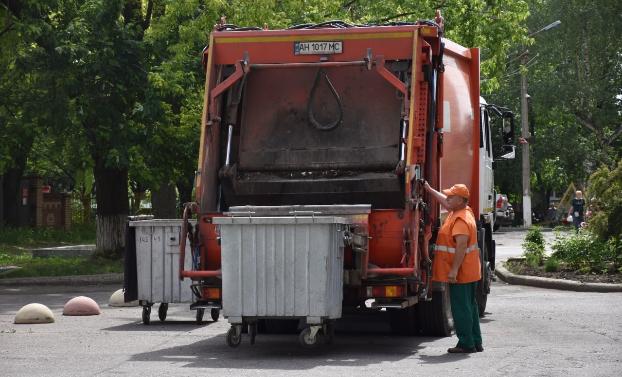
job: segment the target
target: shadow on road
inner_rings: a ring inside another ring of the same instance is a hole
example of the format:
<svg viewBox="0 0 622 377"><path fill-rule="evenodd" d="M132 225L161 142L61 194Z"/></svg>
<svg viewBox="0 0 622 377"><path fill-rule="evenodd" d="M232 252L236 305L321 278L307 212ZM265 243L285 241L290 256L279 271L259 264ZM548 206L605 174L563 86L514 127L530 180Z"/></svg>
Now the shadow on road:
<svg viewBox="0 0 622 377"><path fill-rule="evenodd" d="M282 370L306 370L321 366L358 366L397 361L415 356L422 347L420 343L426 338L367 335L337 335L334 345L321 345L315 349L305 349L298 345L297 335L258 335L255 345L249 345L249 337L244 337L241 345L236 348L227 347L224 334L183 346L171 347L135 355L130 360L135 361L185 362L184 368L202 368Z"/></svg>
<svg viewBox="0 0 622 377"><path fill-rule="evenodd" d="M153 331L192 331L199 328L204 328L216 322L204 322L200 325L195 322L197 321L179 320L172 319L164 322L153 320L149 325L145 325L140 321L135 321L133 322L101 329L104 331L119 331L124 332L129 331L133 332L142 331L148 332Z"/></svg>
<svg viewBox="0 0 622 377"><path fill-rule="evenodd" d="M330 345L320 345L314 349L305 349L298 344L298 334L275 335L258 334L255 345L250 345L249 335L243 335L242 344L236 348L229 347L226 343L224 334L218 335L190 344L175 346L133 355L130 360L149 362L157 361L166 362L181 362L187 368L286 370L308 370L320 366L332 366L336 367L370 365L394 362L410 358L424 358L419 352L440 338L393 335L390 331L388 325L381 326L378 318L372 321L368 318L361 321L348 321L346 326L338 326L334 343ZM455 362L461 359L456 357L426 357L425 362L432 363Z"/></svg>

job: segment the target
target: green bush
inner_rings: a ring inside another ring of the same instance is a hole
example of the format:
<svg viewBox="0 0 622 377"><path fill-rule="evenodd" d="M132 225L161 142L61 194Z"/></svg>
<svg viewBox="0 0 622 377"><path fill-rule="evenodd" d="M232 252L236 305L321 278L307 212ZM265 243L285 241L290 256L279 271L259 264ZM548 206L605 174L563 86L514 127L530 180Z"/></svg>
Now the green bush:
<svg viewBox="0 0 622 377"><path fill-rule="evenodd" d="M535 242L530 241L526 241L522 244L524 251L523 255L526 259L527 264L533 267L537 267L542 265L544 260L545 253L545 249L543 244L539 244Z"/></svg>
<svg viewBox="0 0 622 377"><path fill-rule="evenodd" d="M588 184L588 189L590 200L590 207L593 212L592 216L588 219L588 227L604 241L614 238L621 239L622 234L622 199L622 161L621 159L613 169L606 166L600 168L590 176Z"/></svg>
<svg viewBox="0 0 622 377"><path fill-rule="evenodd" d="M531 226L525 237L525 242L531 242L536 244L541 245L544 247L545 243L544 236L543 236L541 228L538 226Z"/></svg>
<svg viewBox="0 0 622 377"><path fill-rule="evenodd" d="M560 264L559 260L553 257L548 257L550 258L547 258L544 264L544 270L547 272L557 272L559 269Z"/></svg>
<svg viewBox="0 0 622 377"><path fill-rule="evenodd" d="M542 265L544 260L545 252L545 241L540 227L536 226L532 226L529 230L522 245L524 251L523 255L526 259L527 264L533 267L537 267Z"/></svg>
<svg viewBox="0 0 622 377"><path fill-rule="evenodd" d="M558 225L553 228L553 232L557 234L564 232L568 232L576 230L575 229L573 226L569 225Z"/></svg>
<svg viewBox="0 0 622 377"><path fill-rule="evenodd" d="M599 237L588 231L584 231L569 236L565 238L558 238L552 246L553 253L552 256L557 259L566 263L570 267L585 273L587 272L604 273L609 269L609 265L613 265L616 260L616 253L622 245L613 241L603 242Z"/></svg>

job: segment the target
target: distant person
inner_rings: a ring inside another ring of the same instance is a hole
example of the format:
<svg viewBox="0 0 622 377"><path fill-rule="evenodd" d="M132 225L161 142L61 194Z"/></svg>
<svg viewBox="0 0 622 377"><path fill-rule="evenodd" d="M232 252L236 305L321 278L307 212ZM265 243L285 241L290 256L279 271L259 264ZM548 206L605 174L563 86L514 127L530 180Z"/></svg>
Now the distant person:
<svg viewBox="0 0 622 377"><path fill-rule="evenodd" d="M578 231L584 221L584 215L585 201L583 197L582 191L577 190L575 194L575 198L572 200L570 209L569 210L568 215L572 217L574 227Z"/></svg>
<svg viewBox="0 0 622 377"><path fill-rule="evenodd" d="M481 272L480 255L477 240L477 226L473 211L467 205L469 197L469 189L463 184L457 184L441 192L435 190L424 180L424 187L449 213L438 233L432 269L432 280L449 283L451 310L458 339L457 345L446 351L450 353L463 353L482 352L483 348L479 320L479 311L476 299L476 291L478 282L481 278Z"/></svg>
<svg viewBox="0 0 622 377"><path fill-rule="evenodd" d="M555 205L553 204L551 204L548 209L547 212L547 220L552 224L556 222L557 218L557 209Z"/></svg>

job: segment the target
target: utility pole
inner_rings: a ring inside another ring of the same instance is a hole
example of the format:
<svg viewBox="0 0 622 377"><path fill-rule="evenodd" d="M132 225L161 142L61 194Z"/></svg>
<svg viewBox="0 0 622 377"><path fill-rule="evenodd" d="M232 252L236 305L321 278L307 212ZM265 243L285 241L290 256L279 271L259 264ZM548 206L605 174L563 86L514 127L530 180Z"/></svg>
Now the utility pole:
<svg viewBox="0 0 622 377"><path fill-rule="evenodd" d="M528 61L528 52L527 50L522 54L521 61L521 89L520 93L521 107L521 136L524 141L527 141L522 144L522 178L523 200L523 225L526 227L531 227L532 223L531 213L532 213L530 186L530 165L529 142L530 138L528 122L528 101L526 69L526 65Z"/></svg>
<svg viewBox="0 0 622 377"><path fill-rule="evenodd" d="M522 149L522 177L523 199L523 225L530 228L532 224L532 211L530 187L530 164L529 143L532 139L529 131L528 114L528 101L526 68L529 61L529 51L525 50L522 54L521 59L521 89L520 93L521 109L521 127ZM561 21L557 20L535 32L528 35L530 38L540 33L554 28L560 25Z"/></svg>

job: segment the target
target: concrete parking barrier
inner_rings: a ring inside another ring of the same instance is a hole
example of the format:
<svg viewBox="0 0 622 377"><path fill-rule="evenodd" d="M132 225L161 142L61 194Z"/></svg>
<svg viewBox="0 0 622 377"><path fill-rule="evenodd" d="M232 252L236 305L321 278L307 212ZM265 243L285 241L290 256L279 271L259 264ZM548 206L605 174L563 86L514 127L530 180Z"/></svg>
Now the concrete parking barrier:
<svg viewBox="0 0 622 377"><path fill-rule="evenodd" d="M138 300L133 301L129 302L125 302L124 293L124 289L118 289L118 290L114 292L111 296L109 300L109 306L114 307L132 307L137 306L139 305Z"/></svg>
<svg viewBox="0 0 622 377"><path fill-rule="evenodd" d="M98 304L92 299L88 297L84 296L79 296L73 298L66 303L63 310L63 315L68 316L84 316L97 315L102 314Z"/></svg>
<svg viewBox="0 0 622 377"><path fill-rule="evenodd" d="M14 321L15 324L34 324L51 323L55 322L54 314L48 307L42 304L36 303L32 303L24 306L17 312Z"/></svg>

